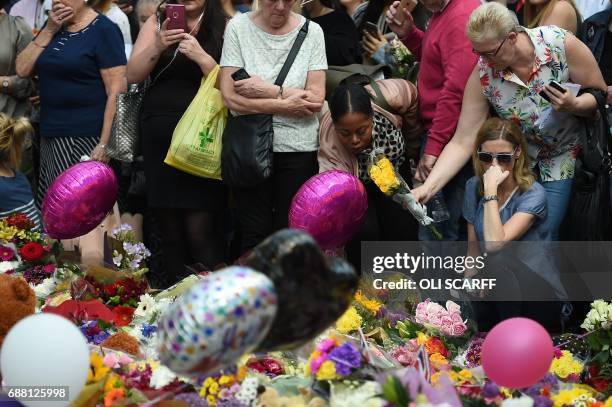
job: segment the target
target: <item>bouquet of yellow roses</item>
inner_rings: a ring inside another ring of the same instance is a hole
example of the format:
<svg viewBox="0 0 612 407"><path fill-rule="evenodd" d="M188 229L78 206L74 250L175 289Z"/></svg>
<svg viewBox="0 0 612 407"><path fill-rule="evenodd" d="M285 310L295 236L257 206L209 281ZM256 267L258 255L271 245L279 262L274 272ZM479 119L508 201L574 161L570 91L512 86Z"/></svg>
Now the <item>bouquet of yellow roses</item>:
<svg viewBox="0 0 612 407"><path fill-rule="evenodd" d="M442 240L442 235L433 225L433 219L427 215L427 208L415 199L408 185L394 167L390 160L379 150L373 150L371 157L371 161L368 170L368 174L377 187L386 195L401 205L404 210L408 210L420 224L430 229L430 230L437 240Z"/></svg>

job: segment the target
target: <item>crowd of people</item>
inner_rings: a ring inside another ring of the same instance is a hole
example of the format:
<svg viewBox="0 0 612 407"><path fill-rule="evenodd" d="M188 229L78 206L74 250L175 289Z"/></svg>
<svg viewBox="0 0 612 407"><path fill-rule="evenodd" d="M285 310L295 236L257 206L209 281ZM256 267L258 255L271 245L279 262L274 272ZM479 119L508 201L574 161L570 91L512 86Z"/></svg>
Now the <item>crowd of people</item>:
<svg viewBox="0 0 612 407"><path fill-rule="evenodd" d="M199 266L210 270L249 251L274 231L287 227L290 203L301 185L316 173L332 169L348 170L365 184L370 207L360 233L345 246L346 257L359 268L361 240L433 240L432 234L373 186L366 169L372 149L382 149L400 173L412 185L415 198L445 215L435 219L444 240L497 242L564 239L560 232L570 201L576 160L585 130L584 119L596 117L596 91L612 100L612 10L610 0L515 0L486 2L479 0L419 0L400 10L398 0L260 0L253 3L222 0L177 0L185 9L185 27L169 26L165 0L1 0L0 11L0 215L26 210L35 214L55 177L85 156L112 164L121 180L120 212L144 217L145 240L157 235L162 262L153 269L161 286L168 286ZM196 94L202 79L219 66L221 70L217 85L232 116L264 114L273 115L273 174L258 185L229 188L222 181L195 176L163 164L175 127ZM118 96L131 84L147 84L140 116L140 156L131 164L113 162L106 153ZM282 86L274 83L299 32L308 31ZM420 70L414 84L395 68L408 62ZM345 80L330 84L330 71L346 71ZM251 77L235 81L232 75L243 68ZM550 82L582 89L564 92Z"/></svg>

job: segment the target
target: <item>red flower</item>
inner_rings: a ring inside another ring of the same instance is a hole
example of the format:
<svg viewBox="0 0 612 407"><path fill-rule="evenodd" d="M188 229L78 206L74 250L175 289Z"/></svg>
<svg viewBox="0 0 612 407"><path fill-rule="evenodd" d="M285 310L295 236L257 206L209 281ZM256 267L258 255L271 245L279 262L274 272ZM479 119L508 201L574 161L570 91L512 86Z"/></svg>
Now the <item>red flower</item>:
<svg viewBox="0 0 612 407"><path fill-rule="evenodd" d="M20 253L23 259L27 261L35 261L41 259L44 255L44 251L42 245L36 242L29 242L20 249Z"/></svg>
<svg viewBox="0 0 612 407"><path fill-rule="evenodd" d="M425 345L427 353L431 355L435 353L439 353L446 358L447 356L448 358L448 351L445 346L444 344L439 338L435 337L430 337L427 341Z"/></svg>
<svg viewBox="0 0 612 407"><path fill-rule="evenodd" d="M113 308L114 322L117 327L121 327L129 325L131 323L135 309L135 308L131 307L121 306L117 306Z"/></svg>
<svg viewBox="0 0 612 407"><path fill-rule="evenodd" d="M35 225L33 221L29 219L26 215L22 213L18 213L7 218L6 221L8 226L13 226L23 230L27 230L32 229Z"/></svg>

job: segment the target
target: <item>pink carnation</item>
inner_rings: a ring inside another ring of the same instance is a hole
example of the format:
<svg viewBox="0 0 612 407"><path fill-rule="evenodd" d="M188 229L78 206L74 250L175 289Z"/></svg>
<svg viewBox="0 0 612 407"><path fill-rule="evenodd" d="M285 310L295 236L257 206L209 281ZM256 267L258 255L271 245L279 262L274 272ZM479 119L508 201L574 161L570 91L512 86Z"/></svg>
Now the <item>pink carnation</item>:
<svg viewBox="0 0 612 407"><path fill-rule="evenodd" d="M336 344L335 340L332 338L328 338L319 343L316 349L320 352L322 353L326 353L330 351Z"/></svg>

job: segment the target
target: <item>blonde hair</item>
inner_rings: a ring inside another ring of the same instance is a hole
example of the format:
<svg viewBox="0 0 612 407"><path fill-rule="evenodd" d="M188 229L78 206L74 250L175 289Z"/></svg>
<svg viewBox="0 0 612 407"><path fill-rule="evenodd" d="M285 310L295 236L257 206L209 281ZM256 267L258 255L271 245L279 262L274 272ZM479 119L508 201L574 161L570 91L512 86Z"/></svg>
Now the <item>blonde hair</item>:
<svg viewBox="0 0 612 407"><path fill-rule="evenodd" d="M472 42L481 43L490 40L501 40L512 31L518 31L519 25L516 16L506 7L496 2L490 2L480 6L473 11L469 19L467 27L467 35Z"/></svg>
<svg viewBox="0 0 612 407"><path fill-rule="evenodd" d="M552 12L554 8L555 4L562 0L550 0L548 4L545 5L540 12L537 12L536 5L531 4L530 0L526 0L524 6L524 19L525 23L528 28L533 28L541 25L540 22ZM580 13L574 1L575 0L563 0L570 3L577 15L580 19Z"/></svg>
<svg viewBox="0 0 612 407"><path fill-rule="evenodd" d="M33 130L28 120L24 118L15 119L3 113L0 113L0 163L6 165L13 170L17 170L21 164L22 152L28 141L28 137Z"/></svg>
<svg viewBox="0 0 612 407"><path fill-rule="evenodd" d="M490 118L483 124L478 133L472 159L475 173L479 180L479 191L482 196L483 192L483 176L485 171L478 157L477 153L484 142L494 140L504 140L512 144L515 148L520 147L521 153L515 160L513 171L513 176L521 191L527 191L535 181L534 175L529 167L527 153L527 145L526 140L519 126L514 122L497 118Z"/></svg>

